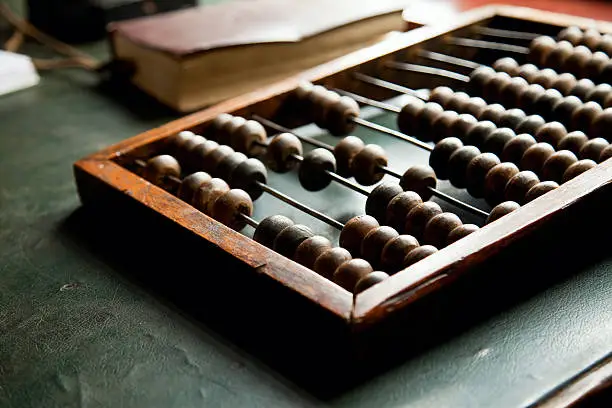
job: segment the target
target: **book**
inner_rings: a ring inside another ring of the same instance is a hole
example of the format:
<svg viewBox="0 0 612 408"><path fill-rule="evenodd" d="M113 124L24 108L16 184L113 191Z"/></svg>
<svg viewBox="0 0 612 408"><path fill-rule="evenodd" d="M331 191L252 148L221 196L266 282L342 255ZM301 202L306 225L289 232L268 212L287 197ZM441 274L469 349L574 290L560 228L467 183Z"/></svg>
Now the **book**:
<svg viewBox="0 0 612 408"><path fill-rule="evenodd" d="M406 1L390 0L244 0L208 6L203 6L110 24L108 28L112 51L116 59L129 62L134 68L133 83L163 103L181 112L189 112L256 89L382 40L387 34L405 30L407 24L401 15Z"/></svg>
<svg viewBox="0 0 612 408"><path fill-rule="evenodd" d="M15 53L0 50L0 95L4 95L35 86L40 82L40 78L34 65L31 59L27 56Z"/></svg>

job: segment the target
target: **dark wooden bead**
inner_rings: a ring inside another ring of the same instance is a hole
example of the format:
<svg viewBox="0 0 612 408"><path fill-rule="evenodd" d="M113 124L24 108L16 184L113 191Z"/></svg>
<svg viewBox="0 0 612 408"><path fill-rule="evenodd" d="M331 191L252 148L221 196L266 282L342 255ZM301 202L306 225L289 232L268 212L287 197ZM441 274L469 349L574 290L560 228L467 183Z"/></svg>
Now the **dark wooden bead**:
<svg viewBox="0 0 612 408"><path fill-rule="evenodd" d="M588 127L585 131L588 129L587 135L591 138L595 138L599 137L604 138L608 138L610 133L610 129L612 129L612 108L607 108L600 111L595 117L590 127Z"/></svg>
<svg viewBox="0 0 612 408"><path fill-rule="evenodd" d="M426 103L421 100L413 97L410 101L403 106L397 117L397 124L400 131L406 134L411 135L417 135L418 128L419 124L419 119Z"/></svg>
<svg viewBox="0 0 612 408"><path fill-rule="evenodd" d="M455 93L450 87L444 86L438 86L432 90L429 96L429 102L433 102L437 103L442 106L446 109L452 98L454 97Z"/></svg>
<svg viewBox="0 0 612 408"><path fill-rule="evenodd" d="M565 72L558 74L551 85L551 87L560 91L562 95L566 96L570 95L572 90L575 86L577 82L577 78L572 74L568 72Z"/></svg>
<svg viewBox="0 0 612 408"><path fill-rule="evenodd" d="M556 104L553 109L552 118L556 121L568 123L574 113L575 112L582 107L583 103L580 99L572 95L570 95L565 97Z"/></svg>
<svg viewBox="0 0 612 408"><path fill-rule="evenodd" d="M353 259L348 261L347 261L340 265L333 274L333 281L340 286L349 291L352 292L356 286L357 282L372 272L373 272L372 266L366 261L362 259Z"/></svg>
<svg viewBox="0 0 612 408"><path fill-rule="evenodd" d="M496 124L499 123L501 117L506 110L504 106L500 104L494 103L496 104L490 104L483 110L481 114L478 118L481 121L490 121Z"/></svg>
<svg viewBox="0 0 612 408"><path fill-rule="evenodd" d="M448 235L446 245L447 246L452 244L480 229L477 225L473 224L462 224L451 231Z"/></svg>
<svg viewBox="0 0 612 408"><path fill-rule="evenodd" d="M437 248L431 245L424 245L414 249L408 253L404 259L403 264L403 268L407 268L412 265L413 265L431 255L439 251Z"/></svg>
<svg viewBox="0 0 612 408"><path fill-rule="evenodd" d="M519 163L525 152L533 145L537 143L534 137L526 133L522 133L509 140L504 146L501 154L500 159L505 162Z"/></svg>
<svg viewBox="0 0 612 408"><path fill-rule="evenodd" d="M359 152L354 157L350 164L350 169L353 176L358 183L364 185L371 185L375 184L383 178L384 174L380 168L388 165L386 153L383 148L375 144L368 144Z"/></svg>
<svg viewBox="0 0 612 408"><path fill-rule="evenodd" d="M458 120L459 116L458 112L446 110L439 115L432 125L431 136L433 141L437 143L441 140L451 135L451 130L453 126L454 122Z"/></svg>
<svg viewBox="0 0 612 408"><path fill-rule="evenodd" d="M360 256L361 246L364 238L370 231L379 227L380 226L377 220L373 217L369 215L362 215L351 218L345 225L340 234L339 241L340 246L346 249L354 256Z"/></svg>
<svg viewBox="0 0 612 408"><path fill-rule="evenodd" d="M406 217L409 211L410 211L415 207L423 202L420 196L416 193L412 191L405 191L396 195L389 203L386 210L386 224L391 226L401 233L404 227Z"/></svg>
<svg viewBox="0 0 612 408"><path fill-rule="evenodd" d="M464 112L472 115L477 118L478 118L487 106L487 102L483 98L479 97L471 97L467 102L464 107Z"/></svg>
<svg viewBox="0 0 612 408"><path fill-rule="evenodd" d="M155 185L166 190L172 190L174 185L173 181L168 178L172 177L176 178L180 177L181 171L181 167L178 161L172 156L163 154L156 156L148 160L146 166L143 170L143 178Z"/></svg>
<svg viewBox="0 0 612 408"><path fill-rule="evenodd" d="M213 178L208 182L203 183L196 192L193 199L193 206L207 215L212 215L212 212L215 201L230 190L229 185L223 180L219 178Z"/></svg>
<svg viewBox="0 0 612 408"><path fill-rule="evenodd" d="M530 83L532 83L535 76L540 72L539 68L535 65L530 63L528 64L524 64L520 66L519 67L518 72L518 76L519 76L525 79Z"/></svg>
<svg viewBox="0 0 612 408"><path fill-rule="evenodd" d="M240 164L248 159L246 155L240 152L233 152L222 160L216 168L214 176L228 181L230 177L233 172Z"/></svg>
<svg viewBox="0 0 612 408"><path fill-rule="evenodd" d="M521 122L515 130L516 133L519 134L524 133L533 135L538 129L546 123L543 117L539 115L529 115Z"/></svg>
<svg viewBox="0 0 612 408"><path fill-rule="evenodd" d="M297 248L295 254L295 261L308 268L313 268L317 258L332 248L331 242L326 237L315 235L303 241Z"/></svg>
<svg viewBox="0 0 612 408"><path fill-rule="evenodd" d="M454 137L464 140L466 136L469 132L475 125L479 121L475 117L469 114L460 114L457 119L452 125L450 130L450 134Z"/></svg>
<svg viewBox="0 0 612 408"><path fill-rule="evenodd" d="M239 128L245 124L247 120L242 117L235 116L230 120L223 126L219 130L216 134L216 140L219 144L224 145L230 145L231 141L232 134Z"/></svg>
<svg viewBox="0 0 612 408"><path fill-rule="evenodd" d="M569 167L566 171L563 176L562 182L565 183L583 173L597 166L597 164L595 161L588 159L580 160Z"/></svg>
<svg viewBox="0 0 612 408"><path fill-rule="evenodd" d="M525 203L528 203L543 195L548 192L553 190L559 187L558 183L551 181L542 181L532 187L527 193L525 197Z"/></svg>
<svg viewBox="0 0 612 408"><path fill-rule="evenodd" d="M382 223L385 221L386 217L387 208L392 199L404 191L400 185L394 182L383 182L371 191L366 201L365 209L366 213Z"/></svg>
<svg viewBox="0 0 612 408"><path fill-rule="evenodd" d="M302 156L303 152L303 147L301 142L294 134L288 133L281 133L271 139L267 148L265 157L266 163L272 171L280 173L285 173L293 169L299 162L292 156Z"/></svg>
<svg viewBox="0 0 612 408"><path fill-rule="evenodd" d="M459 217L453 213L445 212L435 216L425 226L423 242L433 245L438 248L443 248L446 244L451 231L463 224Z"/></svg>
<svg viewBox="0 0 612 408"><path fill-rule="evenodd" d="M273 249L280 254L287 257L287 258L294 259L295 253L298 247L302 242L315 235L310 228L304 225L298 224L294 224L282 230L276 237L273 243Z"/></svg>
<svg viewBox="0 0 612 408"><path fill-rule="evenodd" d="M603 67L599 76L598 81L599 82L609 83L612 82L612 61L608 60L603 66Z"/></svg>
<svg viewBox="0 0 612 408"><path fill-rule="evenodd" d="M212 207L212 217L218 221L232 229L239 231L245 228L246 222L241 215L251 216L253 211L253 203L250 197L245 191L238 189L232 189L227 192L215 200Z"/></svg>
<svg viewBox="0 0 612 408"><path fill-rule="evenodd" d="M413 208L407 215L404 228L404 232L413 236L418 239L422 238L425 228L425 227L430 220L437 215L442 213L442 210L438 204L430 201L427 201Z"/></svg>
<svg viewBox="0 0 612 408"><path fill-rule="evenodd" d="M356 294L360 293L373 286L381 282L389 277L387 273L380 271L373 271L359 280L355 286L354 291L355 295Z"/></svg>
<svg viewBox="0 0 612 408"><path fill-rule="evenodd" d="M205 169L208 162L208 156L221 145L212 140L207 140L206 142L196 146L192 151L192 156L189 162L191 168L195 170L201 170Z"/></svg>
<svg viewBox="0 0 612 408"><path fill-rule="evenodd" d="M323 93L322 93L315 105L315 109L313 109L314 123L318 126L322 128L327 128L328 124L326 119L328 114L334 105L340 100L341 96L337 93L333 91L327 90Z"/></svg>
<svg viewBox="0 0 612 408"><path fill-rule="evenodd" d="M575 154L568 150L559 150L549 157L544 164L542 171L542 178L545 180L550 180L555 181L561 184L564 173L570 166L578 161L578 159Z"/></svg>
<svg viewBox="0 0 612 408"><path fill-rule="evenodd" d="M552 117L552 113L554 109L554 106L562 100L563 96L558 90L554 89L547 89L536 101L532 108L533 111L537 114L539 114L544 117Z"/></svg>
<svg viewBox="0 0 612 408"><path fill-rule="evenodd" d="M504 192L504 200L513 201L521 204L525 204L525 197L530 188L541 181L539 178L533 171L524 170L514 175L507 183Z"/></svg>
<svg viewBox="0 0 612 408"><path fill-rule="evenodd" d="M351 98L343 95L339 100L330 106L327 111L325 116L326 128L331 134L336 136L349 134L354 130L355 126L351 119L359 116L360 112L360 108L356 101Z"/></svg>
<svg viewBox="0 0 612 408"><path fill-rule="evenodd" d="M181 144L181 148L177 152L177 158L181 163L185 163L188 167L194 163L195 158L193 153L197 147L208 140L203 137L198 135L194 135L193 137Z"/></svg>
<svg viewBox="0 0 612 408"><path fill-rule="evenodd" d="M294 89L292 97L293 97L296 102L300 102L302 103L308 98L314 87L312 83L307 81L303 81Z"/></svg>
<svg viewBox="0 0 612 408"><path fill-rule="evenodd" d="M530 111L533 107L538 99L544 94L545 90L541 85L537 84L530 84L520 96L518 103L518 107L526 111Z"/></svg>
<svg viewBox="0 0 612 408"><path fill-rule="evenodd" d="M505 87L509 85L511 81L511 77L507 73L503 72L497 72L490 81L488 81L483 90L482 97L486 100L490 102L501 103L501 95Z"/></svg>
<svg viewBox="0 0 612 408"><path fill-rule="evenodd" d="M565 62L564 69L580 77L584 77L586 65L591 60L593 55L592 51L583 45L578 45L580 46L575 47L569 57Z"/></svg>
<svg viewBox="0 0 612 408"><path fill-rule="evenodd" d="M557 72L550 68L544 68L537 73L532 80L533 83L541 85L545 89L551 88L553 83L558 76Z"/></svg>
<svg viewBox="0 0 612 408"><path fill-rule="evenodd" d="M275 239L281 231L295 224L291 219L281 215L273 215L263 219L256 228L253 237L255 241L269 248L272 248Z"/></svg>
<svg viewBox="0 0 612 408"><path fill-rule="evenodd" d="M548 67L555 68L559 68L564 67L565 63L570 57L573 53L574 47L570 42L566 41L559 41L545 59L542 65Z"/></svg>
<svg viewBox="0 0 612 408"><path fill-rule="evenodd" d="M429 200L432 195L430 188L435 188L437 184L437 179L435 171L430 166L422 165L415 165L406 170L406 171L402 176L400 180L400 185L403 191L411 191L415 192L425 201Z"/></svg>
<svg viewBox="0 0 612 408"><path fill-rule="evenodd" d="M212 178L208 173L202 172L197 172L188 176L183 179L178 191L177 196L187 203L191 204L198 189L205 183L209 183Z"/></svg>
<svg viewBox="0 0 612 408"><path fill-rule="evenodd" d="M587 78L582 78L577 81L576 86L572 90L570 94L576 96L582 100L586 100L586 96L595 86L594 82Z"/></svg>
<svg viewBox="0 0 612 408"><path fill-rule="evenodd" d="M607 147L602 151L600 156L597 162L600 163L612 157L612 145L610 145Z"/></svg>
<svg viewBox="0 0 612 408"><path fill-rule="evenodd" d="M440 104L444 109L453 111L458 112L464 112L465 106L468 102L470 97L467 93L463 92L455 92L445 105Z"/></svg>
<svg viewBox="0 0 612 408"><path fill-rule="evenodd" d="M466 170L466 183L468 192L474 197L479 198L484 197L484 188L485 178L490 169L491 169L500 163L500 159L492 153L481 153L481 154L472 159Z"/></svg>
<svg viewBox="0 0 612 408"><path fill-rule="evenodd" d="M492 80L496 73L494 69L484 66L480 66L482 67L477 68L470 73L470 79L468 83L468 86L470 90L469 93L473 95L481 95L488 84Z"/></svg>
<svg viewBox="0 0 612 408"><path fill-rule="evenodd" d="M517 127L527 116L523 110L518 108L513 108L515 109L510 109L505 112L502 115L498 124L499 128L504 127L513 129Z"/></svg>
<svg viewBox="0 0 612 408"><path fill-rule="evenodd" d="M535 139L539 142L544 142L549 144L556 148L561 140L567 135L567 131L564 125L558 122L548 122L543 126L539 128L535 134Z"/></svg>
<svg viewBox="0 0 612 408"><path fill-rule="evenodd" d="M264 147L260 146L267 141L267 133L264 127L259 122L252 120L247 120L246 122L230 135L230 142L232 147L237 151L242 152L250 156L256 156L264 152Z"/></svg>
<svg viewBox="0 0 612 408"><path fill-rule="evenodd" d="M307 191L320 191L329 185L332 180L327 172L336 172L336 162L333 153L323 148L317 148L305 154L299 168L298 176L301 184Z"/></svg>
<svg viewBox="0 0 612 408"><path fill-rule="evenodd" d="M477 147L473 146L464 146L456 151L451 155L448 163L449 177L451 184L458 188L465 188L467 180L466 177L467 168L472 159L473 159L481 153Z"/></svg>
<svg viewBox="0 0 612 408"><path fill-rule="evenodd" d="M584 31L581 41L581 44L586 46L590 49L594 50L598 49L602 40L602 36L597 29L593 28L589 28Z"/></svg>
<svg viewBox="0 0 612 408"><path fill-rule="evenodd" d="M593 160L597 162L603 151L605 149L610 145L608 141L600 137L589 140L586 144L584 144L579 153L579 157L582 159L589 159Z"/></svg>
<svg viewBox="0 0 612 408"><path fill-rule="evenodd" d="M539 65L543 65L548 59L549 54L555 50L557 43L552 37L546 36L541 36L534 39L531 43L529 47L530 51L528 55L528 59L535 64Z"/></svg>
<svg viewBox="0 0 612 408"><path fill-rule="evenodd" d="M514 58L508 57L504 57L495 61L492 65L492 67L495 71L504 72L512 76L516 76L518 74L519 66L518 62Z"/></svg>
<svg viewBox="0 0 612 408"><path fill-rule="evenodd" d="M428 102L424 105L419 118L419 122L417 130L418 131L414 134L421 139L427 141L432 140L432 131L433 123L444 110L441 105L432 102Z"/></svg>
<svg viewBox="0 0 612 408"><path fill-rule="evenodd" d="M602 83L595 86L592 91L587 94L587 100L595 102L603 106L607 97L612 94L612 86L606 83Z"/></svg>
<svg viewBox="0 0 612 408"><path fill-rule="evenodd" d="M383 269L392 274L397 272L402 269L404 259L408 253L420 245L417 239L410 235L400 235L387 242L382 251L381 260Z"/></svg>
<svg viewBox="0 0 612 408"><path fill-rule="evenodd" d="M209 125L206 129L206 135L210 138L216 140L218 137L218 133L223 128L229 124L229 123L234 117L233 115L226 113L221 113L214 118L209 124Z"/></svg>
<svg viewBox="0 0 612 408"><path fill-rule="evenodd" d="M562 30L561 30L557 36L557 39L561 41L562 40L568 41L575 46L579 44L582 38L583 34L582 30L576 26L570 26Z"/></svg>
<svg viewBox="0 0 612 408"><path fill-rule="evenodd" d="M571 128L575 130L580 130L585 132L589 131L594 124L598 117L600 117L603 111L602 107L595 102L590 101L585 103L579 108L575 111L571 118Z"/></svg>
<svg viewBox="0 0 612 408"><path fill-rule="evenodd" d="M583 76L589 78L594 78L598 82L603 82L599 79L601 79L603 71L610 59L606 53L599 51L593 53L592 57L588 60L583 70Z"/></svg>
<svg viewBox="0 0 612 408"><path fill-rule="evenodd" d="M521 77L513 77L507 85L503 89L500 94L500 103L506 107L514 107L518 106L522 93L526 91L529 87L529 83L525 79Z"/></svg>
<svg viewBox="0 0 612 408"><path fill-rule="evenodd" d="M468 133L465 138L465 143L468 145L472 145L481 148L489 135L497 129L497 126L493 122L489 121L480 121L474 125Z"/></svg>
<svg viewBox="0 0 612 408"><path fill-rule="evenodd" d="M395 229L388 226L383 226L370 230L363 240L361 247L361 257L375 267L381 266L382 251L385 245L391 240L399 236L399 234Z"/></svg>
<svg viewBox="0 0 612 408"><path fill-rule="evenodd" d="M499 128L491 133L484 143L483 147L483 151L491 152L499 156L502 152L504 150L504 146L511 140L516 137L515 133L512 129L508 128Z"/></svg>
<svg viewBox="0 0 612 408"><path fill-rule="evenodd" d="M267 171L262 162L254 158L250 158L239 164L231 174L228 182L235 188L239 188L246 191L254 201L255 200L260 197L263 192L256 182L267 184Z"/></svg>
<svg viewBox="0 0 612 408"><path fill-rule="evenodd" d="M219 164L226 158L234 153L234 149L229 146L225 145L219 145L217 148L208 152L205 157L197 156L202 158L198 160L199 162L200 169L209 173L213 175L217 174L217 168ZM203 149L201 150L197 149L199 154Z"/></svg>
<svg viewBox="0 0 612 408"><path fill-rule="evenodd" d="M574 131L567 134L559 143L557 147L560 150L568 150L572 152L577 155L584 144L589 140L587 136L581 131Z"/></svg>
<svg viewBox="0 0 612 408"><path fill-rule="evenodd" d="M594 52L594 56L597 52L600 52L606 55L612 55L612 35L608 33L602 35L601 40L599 47L601 51Z"/></svg>
<svg viewBox="0 0 612 408"><path fill-rule="evenodd" d="M607 99L604 102L603 108L608 108L612 107L612 94L605 98Z"/></svg>
<svg viewBox="0 0 612 408"><path fill-rule="evenodd" d="M501 163L491 169L487 174L485 178L485 200L491 205L495 205L503 201L504 197L505 189L508 183L519 171L518 167L512 163L504 162L506 163Z"/></svg>
<svg viewBox="0 0 612 408"><path fill-rule="evenodd" d="M194 133L190 131L182 131L177 134L168 138L168 145L170 152L174 155L178 155L182 148L185 143L195 137Z"/></svg>
<svg viewBox="0 0 612 408"><path fill-rule="evenodd" d="M352 257L346 249L339 247L335 247L320 255L316 260L312 269L317 273L331 280L337 268L344 263L352 259Z"/></svg>
<svg viewBox="0 0 612 408"><path fill-rule="evenodd" d="M518 203L511 201L507 201L502 203L501 203L494 207L487 218L486 224L489 224L516 210L520 208L520 206Z"/></svg>
<svg viewBox="0 0 612 408"><path fill-rule="evenodd" d="M352 175L350 166L353 159L365 146L364 142L360 138L353 136L347 136L337 143L333 150L333 153L336 159L337 169L338 174L344 177L349 177Z"/></svg>
<svg viewBox="0 0 612 408"><path fill-rule="evenodd" d="M437 142L429 158L429 165L433 168L436 175L442 179L448 179L448 163L451 155L462 147L464 146L461 140L455 137L450 137Z"/></svg>
<svg viewBox="0 0 612 408"><path fill-rule="evenodd" d="M527 149L524 154L520 161L520 165L521 169L525 170L529 170L539 175L541 175L542 168L545 161L556 151L550 144L546 143L536 143Z"/></svg>

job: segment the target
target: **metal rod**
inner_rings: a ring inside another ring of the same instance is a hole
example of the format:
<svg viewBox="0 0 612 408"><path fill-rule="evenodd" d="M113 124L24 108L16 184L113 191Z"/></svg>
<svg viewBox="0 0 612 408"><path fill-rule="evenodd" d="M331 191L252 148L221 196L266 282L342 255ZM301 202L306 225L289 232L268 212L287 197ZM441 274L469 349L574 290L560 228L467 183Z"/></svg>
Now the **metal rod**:
<svg viewBox="0 0 612 408"><path fill-rule="evenodd" d="M469 82L469 76L446 70L440 68L430 67L421 65L391 61L390 61L385 64L386 67L398 70L404 71L417 72L440 76L448 78L462 82Z"/></svg>
<svg viewBox="0 0 612 408"><path fill-rule="evenodd" d="M495 50L515 53L518 54L529 54L529 48L525 47L501 43L479 40L472 39L468 38L450 37L446 41L450 44L469 47Z"/></svg>
<svg viewBox="0 0 612 408"><path fill-rule="evenodd" d="M279 132L291 133L303 142L307 143L314 146L332 151L333 147L327 144L316 139L296 134L295 134L293 130L288 128L269 120L258 115L252 115L252 118L265 126L275 130Z"/></svg>
<svg viewBox="0 0 612 408"><path fill-rule="evenodd" d="M524 32L509 30L499 29L481 26L478 26L473 29L476 33L488 36L503 38L511 39L526 40L530 41L543 35L534 33Z"/></svg>
<svg viewBox="0 0 612 408"><path fill-rule="evenodd" d="M481 216L485 218L489 216L489 213L475 207L444 193L439 190L432 187L428 187L432 194L458 207L475 214Z"/></svg>
<svg viewBox="0 0 612 408"><path fill-rule="evenodd" d="M371 106L383 109L384 110L396 113L398 113L402 110L399 107L379 101L360 95L347 91L339 89L334 89L334 91L342 95L351 97L353 99L358 102Z"/></svg>
<svg viewBox="0 0 612 408"><path fill-rule="evenodd" d="M471 69L478 68L483 65L466 59L460 58L426 50L420 50L418 54L420 56L427 59L438 61L454 65Z"/></svg>
<svg viewBox="0 0 612 408"><path fill-rule="evenodd" d="M420 94L419 92L409 88L396 84L392 82L370 76L365 74L359 73L354 73L353 75L356 79L369 84L384 88L398 92L416 97L422 100L427 101L428 99Z"/></svg>
<svg viewBox="0 0 612 408"><path fill-rule="evenodd" d="M327 174L335 181L353 190L366 196L367 197L370 193L365 189L358 185L351 182L345 178L335 173L330 171L326 171Z"/></svg>
<svg viewBox="0 0 612 408"><path fill-rule="evenodd" d="M386 166L379 166L379 169L386 174L390 175L399 179L403 178L402 177L402 175L392 170Z"/></svg>
<svg viewBox="0 0 612 408"><path fill-rule="evenodd" d="M392 136L412 144L430 152L433 151L433 147L428 144L417 139L400 132L372 122L366 120L362 118L356 117L349 119L355 123L363 126Z"/></svg>
<svg viewBox="0 0 612 408"><path fill-rule="evenodd" d="M145 161L140 159L137 159L133 162L138 166L143 168L147 165Z"/></svg>
<svg viewBox="0 0 612 408"><path fill-rule="evenodd" d="M247 224L254 228L256 228L259 226L259 222L247 215L243 213L240 213L240 215Z"/></svg>

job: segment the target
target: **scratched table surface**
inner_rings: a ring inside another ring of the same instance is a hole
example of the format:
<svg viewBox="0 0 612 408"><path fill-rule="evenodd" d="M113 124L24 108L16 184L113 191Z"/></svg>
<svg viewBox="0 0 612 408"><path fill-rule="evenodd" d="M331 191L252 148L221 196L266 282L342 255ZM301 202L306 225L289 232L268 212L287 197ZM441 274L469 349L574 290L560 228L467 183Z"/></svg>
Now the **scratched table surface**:
<svg viewBox="0 0 612 408"><path fill-rule="evenodd" d="M612 255L604 247L595 254L561 254L550 262L550 269L570 269L564 277L467 326L461 332L357 386L325 398L280 374L266 360L238 345L159 291L123 272L150 267L142 259L155 256L154 250L118 261L108 229L137 242L140 234L125 225L104 225L80 205L71 169L73 162L94 151L175 118L173 114L137 93L117 94L117 90L99 86L97 79L87 72L68 70L46 73L39 87L0 98L0 407L294 407L327 405L341 407L525 407L612 351ZM203 272L215 267L214 260L195 259L193 265ZM106 55L104 44L94 44L85 49L101 57ZM162 247L171 237L157 237ZM42 52L31 45L30 52Z"/></svg>

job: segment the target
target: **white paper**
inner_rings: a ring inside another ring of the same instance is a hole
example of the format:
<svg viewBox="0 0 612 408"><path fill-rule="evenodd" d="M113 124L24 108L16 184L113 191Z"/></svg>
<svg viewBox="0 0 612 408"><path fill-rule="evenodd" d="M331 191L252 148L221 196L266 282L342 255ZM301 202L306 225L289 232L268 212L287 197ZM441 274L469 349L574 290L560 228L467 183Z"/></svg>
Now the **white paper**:
<svg viewBox="0 0 612 408"><path fill-rule="evenodd" d="M40 82L40 78L31 60L28 56L23 55L0 50L0 95L2 95L28 88L36 85Z"/></svg>

